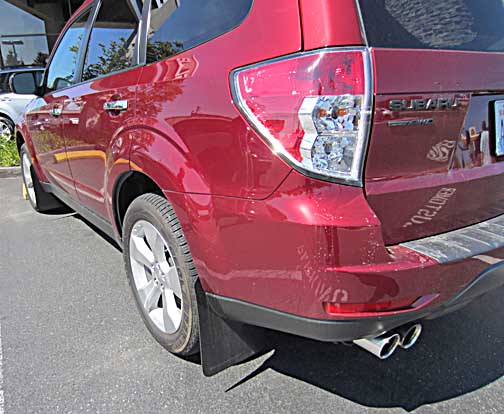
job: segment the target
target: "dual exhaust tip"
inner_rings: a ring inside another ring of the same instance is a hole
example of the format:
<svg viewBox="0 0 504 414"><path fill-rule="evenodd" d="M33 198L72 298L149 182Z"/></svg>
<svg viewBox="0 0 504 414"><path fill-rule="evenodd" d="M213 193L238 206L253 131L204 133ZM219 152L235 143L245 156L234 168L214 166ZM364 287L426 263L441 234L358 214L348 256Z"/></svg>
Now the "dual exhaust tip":
<svg viewBox="0 0 504 414"><path fill-rule="evenodd" d="M415 345L422 331L422 325L418 324L414 324L401 327L391 332L388 332L376 338L354 340L353 343L366 350L381 359L387 359L400 347L404 349L409 349Z"/></svg>

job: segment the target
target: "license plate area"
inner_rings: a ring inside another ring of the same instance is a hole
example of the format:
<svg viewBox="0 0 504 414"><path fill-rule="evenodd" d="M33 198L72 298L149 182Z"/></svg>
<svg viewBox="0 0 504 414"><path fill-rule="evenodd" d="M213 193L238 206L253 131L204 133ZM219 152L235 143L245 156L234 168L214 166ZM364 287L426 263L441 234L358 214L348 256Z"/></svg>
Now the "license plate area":
<svg viewBox="0 0 504 414"><path fill-rule="evenodd" d="M504 155L504 100L499 100L494 103L493 120L495 137L494 135L494 143L495 155L499 157Z"/></svg>

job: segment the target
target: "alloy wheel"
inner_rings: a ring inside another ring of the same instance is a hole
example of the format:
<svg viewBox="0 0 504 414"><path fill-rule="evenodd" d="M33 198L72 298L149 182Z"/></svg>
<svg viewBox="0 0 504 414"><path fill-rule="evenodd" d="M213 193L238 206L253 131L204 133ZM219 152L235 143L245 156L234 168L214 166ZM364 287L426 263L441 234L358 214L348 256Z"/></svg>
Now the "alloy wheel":
<svg viewBox="0 0 504 414"><path fill-rule="evenodd" d="M167 243L161 234L149 221L139 220L134 224L130 237L130 263L136 291L145 312L159 330L167 334L173 334L179 329L182 319L182 291L180 281L174 259Z"/></svg>
<svg viewBox="0 0 504 414"><path fill-rule="evenodd" d="M12 133L11 127L6 121L2 120L0 120L0 138L2 138L6 140L10 140L11 139L13 134Z"/></svg>

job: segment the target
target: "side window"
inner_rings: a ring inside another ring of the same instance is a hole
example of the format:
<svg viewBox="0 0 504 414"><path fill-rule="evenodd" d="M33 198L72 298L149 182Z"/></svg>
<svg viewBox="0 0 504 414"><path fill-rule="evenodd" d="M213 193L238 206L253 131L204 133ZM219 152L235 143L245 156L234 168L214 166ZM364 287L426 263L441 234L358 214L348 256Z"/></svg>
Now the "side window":
<svg viewBox="0 0 504 414"><path fill-rule="evenodd" d="M129 68L136 65L135 58L135 45L137 40L137 36L141 7L140 3L131 2L127 0L103 0L95 23L92 29L82 76L83 81L89 80L114 72Z"/></svg>
<svg viewBox="0 0 504 414"><path fill-rule="evenodd" d="M47 82L47 91L49 92L70 86L75 83L75 75L77 70L79 51L85 32L87 21L89 17L89 10L72 24L65 33L59 44L48 69Z"/></svg>
<svg viewBox="0 0 504 414"><path fill-rule="evenodd" d="M147 63L158 61L198 45L229 31L238 25L246 18L254 0L152 0L150 26L148 31L147 46Z"/></svg>

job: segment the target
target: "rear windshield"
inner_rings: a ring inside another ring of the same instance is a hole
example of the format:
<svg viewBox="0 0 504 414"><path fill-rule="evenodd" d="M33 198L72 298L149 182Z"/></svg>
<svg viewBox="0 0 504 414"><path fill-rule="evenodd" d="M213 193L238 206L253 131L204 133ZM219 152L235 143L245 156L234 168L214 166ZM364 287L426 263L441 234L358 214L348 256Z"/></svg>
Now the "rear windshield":
<svg viewBox="0 0 504 414"><path fill-rule="evenodd" d="M478 51L504 51L504 0L359 0L367 38L370 46L378 47L401 48L443 49Z"/></svg>

